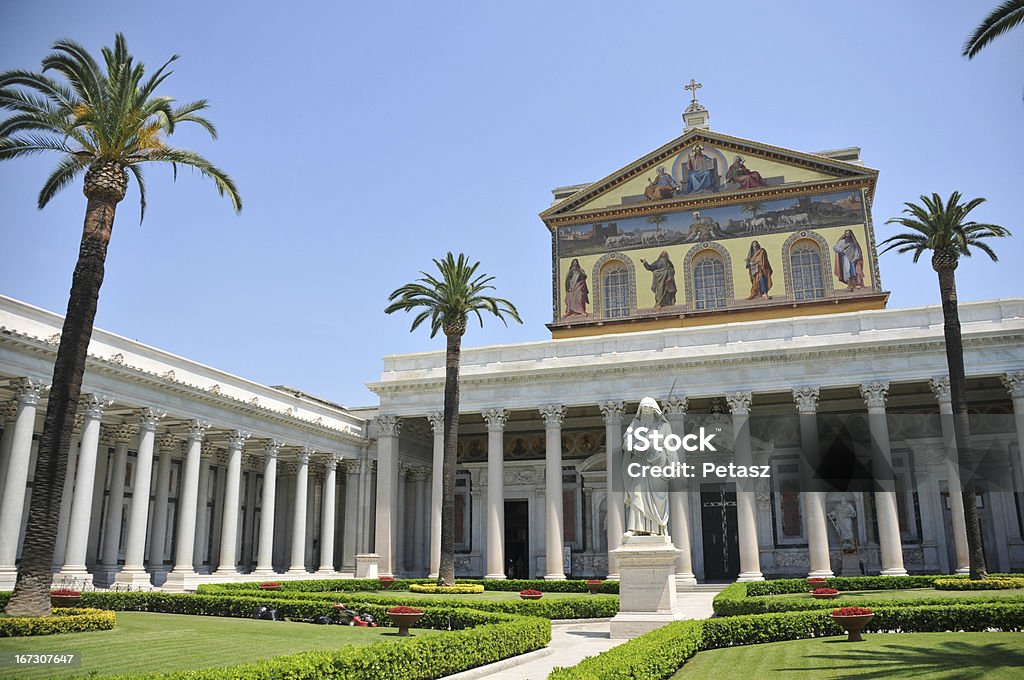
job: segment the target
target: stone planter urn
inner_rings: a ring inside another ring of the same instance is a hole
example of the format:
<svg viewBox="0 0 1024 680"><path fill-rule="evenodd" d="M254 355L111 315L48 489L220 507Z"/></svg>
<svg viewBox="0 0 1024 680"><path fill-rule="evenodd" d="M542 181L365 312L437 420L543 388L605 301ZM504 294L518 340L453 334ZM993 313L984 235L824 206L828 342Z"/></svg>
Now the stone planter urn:
<svg viewBox="0 0 1024 680"><path fill-rule="evenodd" d="M816 599L834 599L839 597L841 593L812 593L812 596Z"/></svg>
<svg viewBox="0 0 1024 680"><path fill-rule="evenodd" d="M845 630L848 634L847 641L852 642L864 641L860 633L864 628L873 618L874 614L869 611L865 614L838 614L834 612L832 615L833 620ZM843 610L836 610L837 613Z"/></svg>
<svg viewBox="0 0 1024 680"><path fill-rule="evenodd" d="M379 577L380 584L383 590L388 590L393 584L395 580L393 577L388 577Z"/></svg>
<svg viewBox="0 0 1024 680"><path fill-rule="evenodd" d="M81 598L81 593L76 591L63 591L51 591L51 607L69 608L78 606Z"/></svg>
<svg viewBox="0 0 1024 680"><path fill-rule="evenodd" d="M409 607L396 607L386 611L394 624L398 629L397 635L405 637L410 636L409 628L417 623L417 622L424 613L420 610Z"/></svg>
<svg viewBox="0 0 1024 680"><path fill-rule="evenodd" d="M603 581L597 580L587 580L586 584L591 594L598 594L602 585L603 585Z"/></svg>
<svg viewBox="0 0 1024 680"><path fill-rule="evenodd" d="M521 598L525 600L539 600L543 595L542 591L530 590L524 590L519 593Z"/></svg>
<svg viewBox="0 0 1024 680"><path fill-rule="evenodd" d="M281 584L278 582L269 582L267 583L262 583L258 585L260 590L269 591L277 591L281 589Z"/></svg>

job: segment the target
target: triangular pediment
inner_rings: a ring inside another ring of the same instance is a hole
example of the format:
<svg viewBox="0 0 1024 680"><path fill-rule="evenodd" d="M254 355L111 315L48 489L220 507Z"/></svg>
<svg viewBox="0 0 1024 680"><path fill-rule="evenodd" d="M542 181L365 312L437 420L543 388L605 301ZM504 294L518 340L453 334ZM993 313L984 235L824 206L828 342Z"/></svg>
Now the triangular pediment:
<svg viewBox="0 0 1024 680"><path fill-rule="evenodd" d="M678 204L681 208L696 202L767 199L801 189L816 187L826 191L831 186L844 187L856 180L874 183L878 171L830 157L785 149L705 130L695 129L602 179L585 186L541 213L544 222L611 214L621 211L634 213L648 209L660 210Z"/></svg>

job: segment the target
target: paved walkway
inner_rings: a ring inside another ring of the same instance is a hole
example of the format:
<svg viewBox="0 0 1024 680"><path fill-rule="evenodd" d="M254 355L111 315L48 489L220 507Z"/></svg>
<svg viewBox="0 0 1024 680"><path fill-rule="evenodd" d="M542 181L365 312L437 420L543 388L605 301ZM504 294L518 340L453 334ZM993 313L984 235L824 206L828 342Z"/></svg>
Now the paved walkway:
<svg viewBox="0 0 1024 680"><path fill-rule="evenodd" d="M548 648L450 676L448 680L474 680L481 677L490 680L545 680L554 668L575 665L584 658L598 654L627 641L609 638L609 619L577 621L552 621L552 639ZM707 619L713 614L712 603L717 591L678 592L679 607L686 619Z"/></svg>

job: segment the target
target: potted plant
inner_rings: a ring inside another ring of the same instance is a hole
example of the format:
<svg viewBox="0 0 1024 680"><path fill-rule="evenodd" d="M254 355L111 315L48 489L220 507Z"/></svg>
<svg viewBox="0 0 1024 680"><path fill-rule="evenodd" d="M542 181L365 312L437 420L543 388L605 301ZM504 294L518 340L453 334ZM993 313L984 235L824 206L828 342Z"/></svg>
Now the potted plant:
<svg viewBox="0 0 1024 680"><path fill-rule="evenodd" d="M422 610L413 607L403 606L396 606L387 610L386 612L398 629L397 636L410 636L409 627L415 624L423 614Z"/></svg>
<svg viewBox="0 0 1024 680"><path fill-rule="evenodd" d="M75 607L79 603L81 596L81 592L73 589L59 589L51 590L51 604L55 607Z"/></svg>
<svg viewBox="0 0 1024 680"><path fill-rule="evenodd" d="M258 585L259 589L264 590L272 590L276 591L281 589L281 582L265 582Z"/></svg>
<svg viewBox="0 0 1024 680"><path fill-rule="evenodd" d="M826 583L826 578L822 577L808 577L805 581L809 584L815 585L815 584L824 586Z"/></svg>
<svg viewBox="0 0 1024 680"><path fill-rule="evenodd" d="M873 611L867 608L855 606L834 609L831 614L833 620L845 630L848 634L847 642L863 641L861 634L862 630L873 617Z"/></svg>
<svg viewBox="0 0 1024 680"><path fill-rule="evenodd" d="M521 598L525 600L537 600L541 598L543 594L542 592L537 590L531 589L521 590L519 594Z"/></svg>
<svg viewBox="0 0 1024 680"><path fill-rule="evenodd" d="M833 599L839 597L840 593L836 588L820 587L815 589L811 593L815 599Z"/></svg>
<svg viewBox="0 0 1024 680"><path fill-rule="evenodd" d="M602 580L591 579L593 580L587 580L586 584L591 594L597 594L603 584Z"/></svg>
<svg viewBox="0 0 1024 680"><path fill-rule="evenodd" d="M394 584L395 578L391 576L380 576L379 580L382 589L387 590Z"/></svg>

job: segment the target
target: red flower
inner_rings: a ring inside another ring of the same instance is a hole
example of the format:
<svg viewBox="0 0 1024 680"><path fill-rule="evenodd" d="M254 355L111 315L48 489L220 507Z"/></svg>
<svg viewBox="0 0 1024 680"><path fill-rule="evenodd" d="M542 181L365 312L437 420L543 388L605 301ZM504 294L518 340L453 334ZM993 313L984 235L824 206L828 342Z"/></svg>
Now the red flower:
<svg viewBox="0 0 1024 680"><path fill-rule="evenodd" d="M395 580L395 578L390 576L383 576L379 577L379 580L383 582L391 582Z"/></svg>
<svg viewBox="0 0 1024 680"><path fill-rule="evenodd" d="M544 594L542 592L534 589L528 589L520 591L519 595L535 596Z"/></svg>
<svg viewBox="0 0 1024 680"><path fill-rule="evenodd" d="M396 606L387 610L387 614L423 614L422 610L413 607L405 606Z"/></svg>
<svg viewBox="0 0 1024 680"><path fill-rule="evenodd" d="M51 596L66 597L77 597L81 596L81 592L69 589L59 589L55 590L51 590Z"/></svg>
<svg viewBox="0 0 1024 680"><path fill-rule="evenodd" d="M603 581L594 579L595 580L587 580L586 583L588 585L599 585L603 584Z"/></svg>
<svg viewBox="0 0 1024 680"><path fill-rule="evenodd" d="M264 583L260 583L258 587L261 588L277 588L281 587L281 582L266 582Z"/></svg>
<svg viewBox="0 0 1024 680"><path fill-rule="evenodd" d="M861 616L874 614L872 610L864 607L853 606L836 609L832 611L832 616Z"/></svg>
<svg viewBox="0 0 1024 680"><path fill-rule="evenodd" d="M809 582L825 582L827 578L819 577L811 577L806 579Z"/></svg>
<svg viewBox="0 0 1024 680"><path fill-rule="evenodd" d="M820 587L822 588L817 588L812 591L813 594L824 595L826 594L831 595L837 594L840 592L836 589L827 587Z"/></svg>

